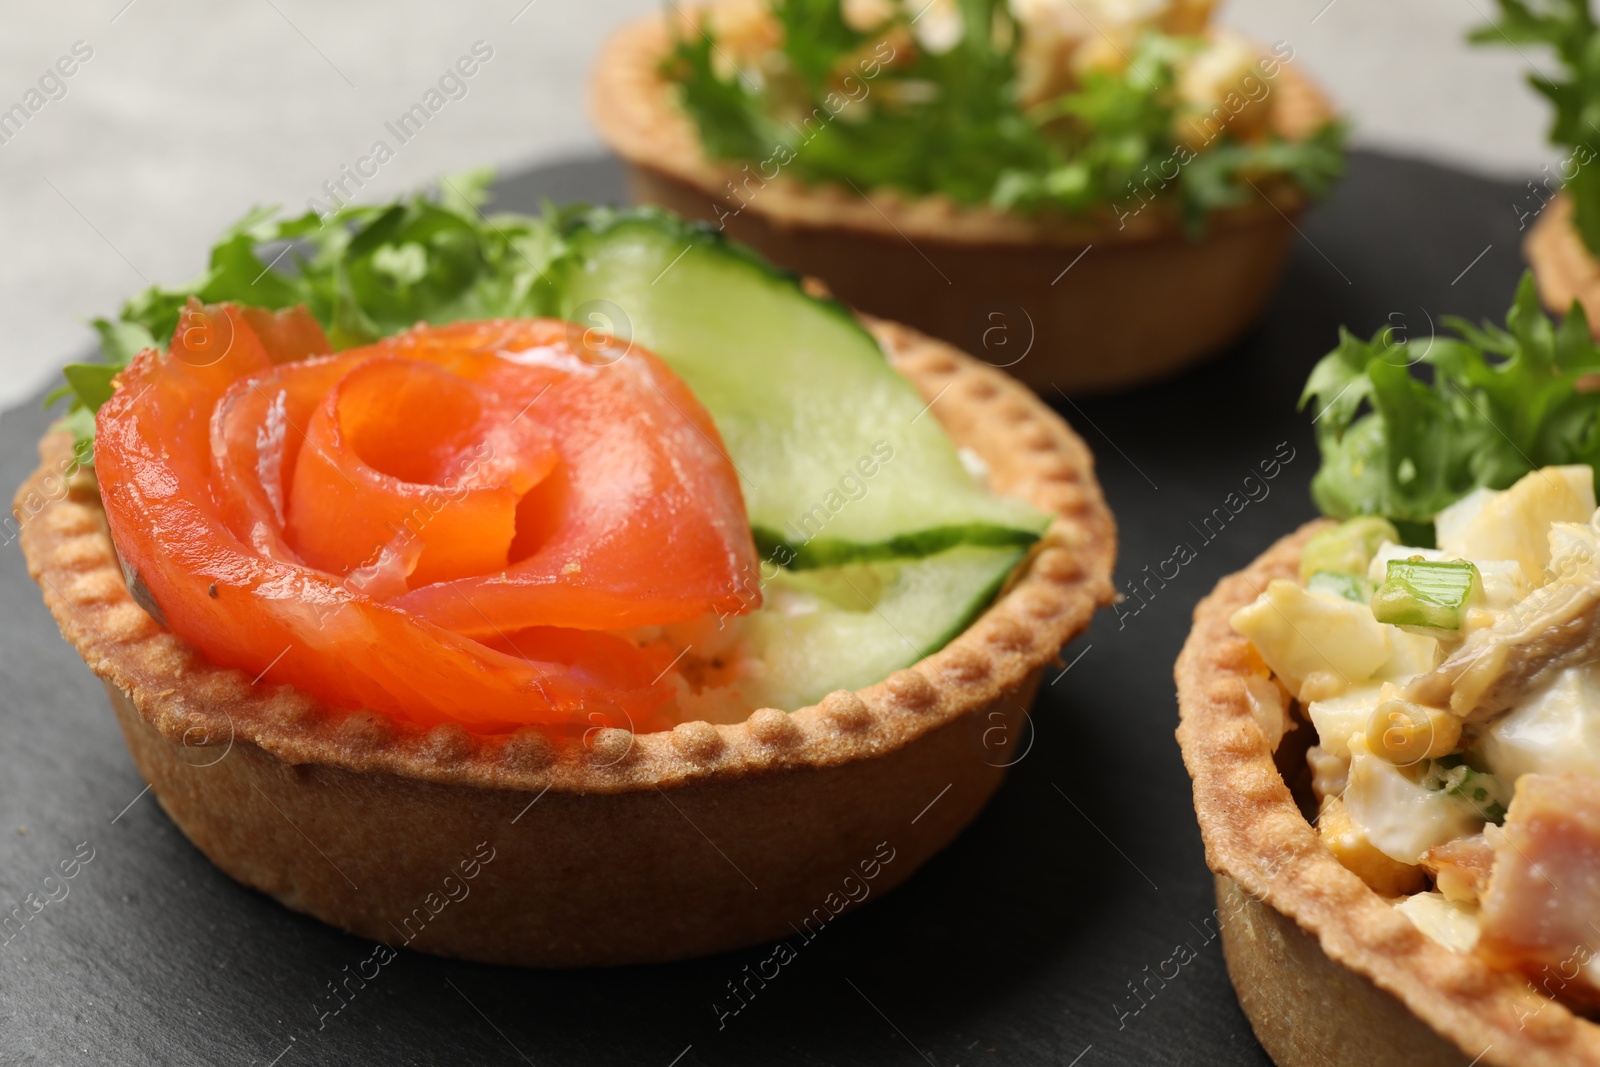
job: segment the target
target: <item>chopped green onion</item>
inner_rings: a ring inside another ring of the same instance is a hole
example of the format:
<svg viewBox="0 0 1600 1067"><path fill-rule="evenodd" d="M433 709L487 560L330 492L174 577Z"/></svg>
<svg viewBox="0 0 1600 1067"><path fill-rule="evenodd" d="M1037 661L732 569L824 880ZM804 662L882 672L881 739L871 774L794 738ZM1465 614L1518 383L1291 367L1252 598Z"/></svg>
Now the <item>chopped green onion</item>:
<svg viewBox="0 0 1600 1067"><path fill-rule="evenodd" d="M1386 578L1373 597L1371 603L1374 616L1379 622L1402 626L1417 626L1445 630L1458 630L1463 620L1464 610L1480 585L1476 568L1470 561L1436 561L1414 557L1388 561Z"/></svg>
<svg viewBox="0 0 1600 1067"><path fill-rule="evenodd" d="M1430 789L1440 790L1469 806L1475 815L1495 824L1503 824L1511 794L1497 775L1468 766L1458 754L1431 760L1422 782Z"/></svg>
<svg viewBox="0 0 1600 1067"><path fill-rule="evenodd" d="M1311 538L1303 549L1300 569L1302 581L1321 571L1356 575L1365 575L1373 557L1385 541L1400 543L1398 532L1388 520L1376 516L1360 516L1346 521Z"/></svg>
<svg viewBox="0 0 1600 1067"><path fill-rule="evenodd" d="M1328 570L1321 570L1312 574L1306 581L1306 588L1312 592L1330 593L1350 601L1366 604L1371 601L1374 591L1374 585L1365 578L1358 575Z"/></svg>

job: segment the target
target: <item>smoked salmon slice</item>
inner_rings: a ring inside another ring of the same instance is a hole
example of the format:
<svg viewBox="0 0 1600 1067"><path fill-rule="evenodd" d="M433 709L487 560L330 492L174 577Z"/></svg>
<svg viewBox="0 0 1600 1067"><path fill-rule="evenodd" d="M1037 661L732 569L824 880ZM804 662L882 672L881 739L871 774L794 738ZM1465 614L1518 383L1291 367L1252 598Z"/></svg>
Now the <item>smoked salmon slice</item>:
<svg viewBox="0 0 1600 1067"><path fill-rule="evenodd" d="M277 313L190 302L166 356L149 349L130 362L97 417L96 466L111 532L131 582L167 626L215 662L300 688L337 707L368 707L423 723L453 720L484 731L524 724L663 728L674 688L666 652L641 649L611 631L751 610L757 561L737 477L711 419L685 385L656 356L619 340L570 337L573 327L555 320L502 320L421 327L373 345L333 354L315 321L302 308Z"/></svg>

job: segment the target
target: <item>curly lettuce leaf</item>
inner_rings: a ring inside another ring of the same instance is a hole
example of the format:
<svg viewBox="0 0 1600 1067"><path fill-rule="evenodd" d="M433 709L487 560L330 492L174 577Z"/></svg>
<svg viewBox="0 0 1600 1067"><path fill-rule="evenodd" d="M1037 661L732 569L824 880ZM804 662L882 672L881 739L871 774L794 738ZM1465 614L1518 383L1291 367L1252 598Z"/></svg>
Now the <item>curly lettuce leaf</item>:
<svg viewBox="0 0 1600 1067"><path fill-rule="evenodd" d="M1365 341L1343 330L1337 347L1314 366L1299 405L1312 408L1322 464L1312 483L1313 499L1324 513L1337 518L1377 514L1403 523L1428 523L1444 508L1478 487L1505 488L1530 470L1553 464L1588 464L1600 467L1600 348L1591 337L1584 311L1576 303L1559 327L1543 312L1531 274L1524 274L1503 328L1449 317L1442 322L1457 335L1399 344L1387 327Z"/></svg>
<svg viewBox="0 0 1600 1067"><path fill-rule="evenodd" d="M1550 0L1538 5L1522 0L1498 0L1499 19L1472 31L1468 39L1475 43L1506 45L1520 49L1523 44L1549 46L1564 72L1555 78L1535 70L1527 76L1533 89L1550 100L1554 110L1548 138L1551 143L1568 149L1567 159L1575 165L1570 178L1563 167L1560 177L1574 204L1574 223L1586 247L1600 256L1600 168L1592 164L1600 159L1600 54L1600 32L1586 0Z"/></svg>
<svg viewBox="0 0 1600 1067"><path fill-rule="evenodd" d="M478 172L444 179L434 197L421 195L378 206L348 206L321 216L314 212L279 220L274 209L255 209L226 230L212 249L205 272L184 285L152 287L126 301L117 316L92 321L101 341L102 362L69 364L63 371L65 384L47 396L46 405L70 399L63 421L80 446L92 441L95 412L110 395L115 374L143 348L166 348L190 297L209 303L230 302L273 310L305 304L338 349L376 341L420 322L444 323L456 320L548 314L554 303L544 271L562 250L561 227L569 213L548 208L544 217L482 214L490 173Z"/></svg>
<svg viewBox="0 0 1600 1067"><path fill-rule="evenodd" d="M789 0L773 9L785 41L785 54L806 84L815 88L825 83L841 59L864 44L869 36L851 28L843 17L843 4L829 0Z"/></svg>
<svg viewBox="0 0 1600 1067"><path fill-rule="evenodd" d="M1132 199L1134 208L1141 203L1130 190L1152 174L1159 175L1161 164L1170 160L1176 147L1172 132L1178 102L1174 61L1179 51L1194 44L1179 45L1172 39L1148 34L1125 72L1090 71L1080 88L1034 109L1030 117L1042 127L1036 131L1043 148L1043 166L1002 171L991 200L1001 208L1031 210L1052 208L1078 214L1107 203Z"/></svg>
<svg viewBox="0 0 1600 1067"><path fill-rule="evenodd" d="M807 182L895 188L916 196L941 194L963 204L987 204L1019 213L1057 212L1076 216L1118 205L1125 211L1138 209L1152 177L1180 163L1178 178L1156 183L1195 233L1211 212L1256 196L1243 179L1279 175L1320 196L1342 172L1344 126L1333 122L1304 142L1270 136L1245 142L1226 132L1198 155L1180 143L1174 131L1180 107L1175 62L1203 44L1198 39L1146 34L1125 71L1092 71L1077 89L1024 111L1017 100L1017 57L1022 31L1003 0L959 0L965 32L950 50L937 53L911 46L914 3L896 6L885 21L862 32L844 22L838 0L770 0L769 8L781 31L781 43L756 72L735 70L706 20L683 32L663 66L711 157L754 165L749 170L769 179L780 171Z"/></svg>
<svg viewBox="0 0 1600 1067"><path fill-rule="evenodd" d="M718 158L759 159L769 144L763 130L764 120L754 105L757 98L736 79L723 80L714 71L715 44L708 35L683 39L677 46L675 61L681 69L684 103L691 113L703 116L702 141L707 152Z"/></svg>

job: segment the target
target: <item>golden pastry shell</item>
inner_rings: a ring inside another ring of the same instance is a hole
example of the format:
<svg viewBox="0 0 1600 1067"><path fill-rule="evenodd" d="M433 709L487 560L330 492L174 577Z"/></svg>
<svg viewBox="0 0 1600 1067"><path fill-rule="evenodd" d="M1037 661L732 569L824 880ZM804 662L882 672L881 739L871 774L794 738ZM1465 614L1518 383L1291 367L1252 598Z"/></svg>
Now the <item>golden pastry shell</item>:
<svg viewBox="0 0 1600 1067"><path fill-rule="evenodd" d="M1539 994L1520 976L1492 969L1473 954L1456 953L1428 939L1400 911L1337 861L1300 810L1250 709L1246 686L1253 658L1247 642L1228 625L1233 611L1250 602L1275 578L1297 579L1302 545L1327 522L1313 522L1279 541L1245 569L1222 580L1195 610L1193 628L1175 667L1181 719L1177 734L1193 782L1195 807L1210 867L1217 875L1219 915L1229 970L1257 1036L1280 1067L1334 1063L1495 1065L1523 1067L1600 1064L1600 1028Z"/></svg>

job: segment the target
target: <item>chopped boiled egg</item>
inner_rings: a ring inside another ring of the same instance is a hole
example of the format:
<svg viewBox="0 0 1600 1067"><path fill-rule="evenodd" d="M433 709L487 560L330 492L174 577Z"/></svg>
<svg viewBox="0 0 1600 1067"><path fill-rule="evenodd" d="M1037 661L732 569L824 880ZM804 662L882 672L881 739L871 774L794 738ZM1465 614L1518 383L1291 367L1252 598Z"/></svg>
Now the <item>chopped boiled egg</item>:
<svg viewBox="0 0 1600 1067"><path fill-rule="evenodd" d="M1247 140L1261 133L1267 126L1272 108L1270 82L1258 74L1262 55L1248 40L1224 31L1214 31L1207 47L1184 58L1179 65L1178 92L1183 103L1176 124L1185 143L1194 151L1204 151L1224 132L1234 137Z"/></svg>
<svg viewBox="0 0 1600 1067"><path fill-rule="evenodd" d="M1499 491L1481 486L1437 513L1434 518L1436 544L1442 551L1464 557L1468 554L1465 548L1465 530L1478 516L1488 502L1500 495Z"/></svg>
<svg viewBox="0 0 1600 1067"><path fill-rule="evenodd" d="M1425 876L1421 867L1397 861L1374 847L1366 832L1352 820L1350 813L1338 796L1325 800L1316 824L1321 841L1347 870L1355 874L1377 893L1390 897L1407 895L1422 889L1425 884Z"/></svg>
<svg viewBox="0 0 1600 1067"><path fill-rule="evenodd" d="M1254 602L1237 610L1229 620L1234 630L1251 641L1260 655L1291 692L1298 694L1309 675L1326 674L1336 680L1336 688L1343 688L1369 680L1394 654L1389 629L1376 621L1369 607L1332 594L1311 592L1291 581L1276 578Z"/></svg>
<svg viewBox="0 0 1600 1067"><path fill-rule="evenodd" d="M940 55L953 49L963 38L965 30L965 22L960 6L953 0L929 0L912 22L912 28L918 42L926 51L934 55Z"/></svg>
<svg viewBox="0 0 1600 1067"><path fill-rule="evenodd" d="M1441 549L1467 559L1515 560L1529 579L1540 582L1550 560L1549 530L1553 522L1589 523L1596 508L1592 468L1586 465L1550 466L1528 473L1503 492L1479 490L1442 512L1435 525Z"/></svg>
<svg viewBox="0 0 1600 1067"><path fill-rule="evenodd" d="M1600 553L1600 532L1595 525L1600 515L1588 522L1558 522L1551 525L1548 535L1550 558L1547 579L1554 580L1572 577L1585 570L1592 569L1595 559Z"/></svg>
<svg viewBox="0 0 1600 1067"><path fill-rule="evenodd" d="M1343 802L1354 824L1363 830L1374 847L1401 863L1416 864L1430 847L1479 831L1486 821L1442 789L1433 789L1407 776L1403 769L1369 752L1364 735L1349 738L1352 760Z"/></svg>
<svg viewBox="0 0 1600 1067"><path fill-rule="evenodd" d="M1517 604L1532 591L1532 583L1520 563L1514 560L1473 560L1478 572L1483 592L1483 606L1496 610L1505 610Z"/></svg>
<svg viewBox="0 0 1600 1067"><path fill-rule="evenodd" d="M1487 767L1507 784L1526 773L1558 774L1569 773L1600 777L1600 663L1562 669L1549 683L1491 725L1477 747Z"/></svg>
<svg viewBox="0 0 1600 1067"><path fill-rule="evenodd" d="M1476 945L1479 933L1479 924L1476 907L1455 902L1436 892L1425 892L1413 895L1394 905L1425 935L1437 943L1458 952L1470 952Z"/></svg>
<svg viewBox="0 0 1600 1067"><path fill-rule="evenodd" d="M1161 18L1172 5L1169 0L1010 0L1010 10L1019 21L1029 26L1049 26L1077 37L1087 38L1096 34L1096 27L1115 29L1152 23Z"/></svg>
<svg viewBox="0 0 1600 1067"><path fill-rule="evenodd" d="M1307 712L1317 732L1320 746L1330 754L1348 759L1350 755L1349 739L1356 734L1364 735L1380 700L1381 687L1376 685L1363 685L1331 698L1313 701L1307 706Z"/></svg>
<svg viewBox="0 0 1600 1067"><path fill-rule="evenodd" d="M1340 756L1327 750L1320 745L1311 745L1306 756L1308 766L1312 774L1312 792L1319 802L1335 799L1342 793L1346 785L1349 766L1349 755Z"/></svg>
<svg viewBox="0 0 1600 1067"><path fill-rule="evenodd" d="M841 0L840 9L843 20L850 28L859 32L870 32L898 14L896 4L890 0Z"/></svg>
<svg viewBox="0 0 1600 1067"><path fill-rule="evenodd" d="M1438 662L1440 645L1436 638L1395 627L1386 627L1391 645L1391 655L1377 671L1374 676L1382 681L1404 682L1417 675L1433 669Z"/></svg>

